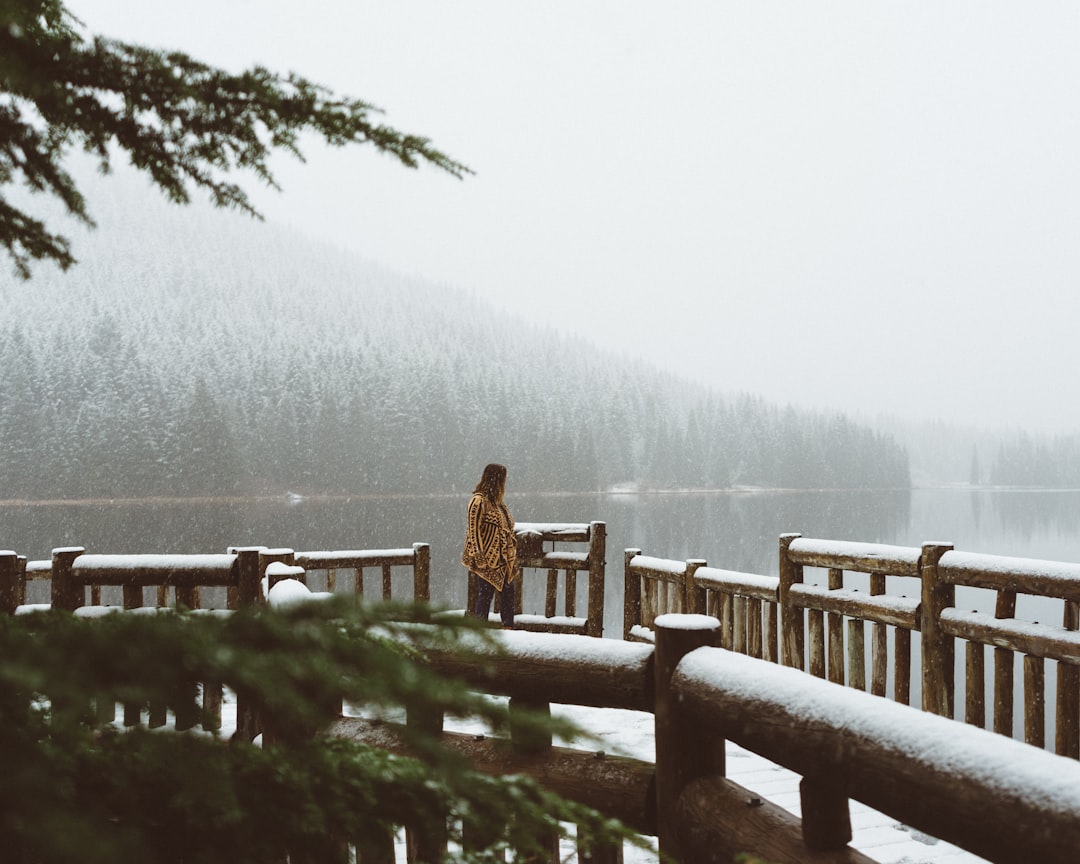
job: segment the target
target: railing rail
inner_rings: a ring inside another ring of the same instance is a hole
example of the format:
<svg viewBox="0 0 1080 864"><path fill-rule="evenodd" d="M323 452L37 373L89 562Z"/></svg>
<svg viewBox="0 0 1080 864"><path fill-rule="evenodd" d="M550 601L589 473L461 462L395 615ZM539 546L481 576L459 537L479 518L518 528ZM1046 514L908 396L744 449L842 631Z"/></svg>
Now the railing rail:
<svg viewBox="0 0 1080 864"><path fill-rule="evenodd" d="M1024 680L1024 740L1041 748L1046 742L1046 661L1056 663L1055 752L1080 759L1080 564L957 552L948 544L932 543L911 547L806 538L787 533L779 538L779 577L719 570L698 559L680 561L643 555L639 549L626 549L624 568L624 639L653 642L653 623L659 614L685 611L708 614L720 621L720 645L733 651L803 669L815 676L885 697L891 679L893 701L910 704L912 688L912 632L920 632L919 677L923 710L951 717L958 715L953 692L962 673L964 693L963 718L972 725L986 728L986 693L989 688L993 706L992 729L1013 736L1013 670L1015 658L1021 656ZM1063 601L1061 625L1018 620L1015 616L1018 594ZM996 592L994 613L967 612L956 608L956 587ZM888 593L891 579L917 581L913 595ZM808 566L826 571L824 585L804 582ZM862 574L870 590L844 585L847 574ZM955 640L964 639L965 663L958 674L955 652ZM985 674L984 647L993 648L993 680Z"/></svg>
<svg viewBox="0 0 1080 864"><path fill-rule="evenodd" d="M363 597L370 595L365 590L365 570L377 570L381 577L375 595L385 601L394 599L393 567L412 568L412 597L404 598L419 602L430 602L430 545L426 543L416 543L410 548L362 550L293 552L282 549L286 554L279 559L287 563L302 567L308 572L326 571L327 591L333 593L337 587L337 570L342 569L351 570L353 591L356 596Z"/></svg>

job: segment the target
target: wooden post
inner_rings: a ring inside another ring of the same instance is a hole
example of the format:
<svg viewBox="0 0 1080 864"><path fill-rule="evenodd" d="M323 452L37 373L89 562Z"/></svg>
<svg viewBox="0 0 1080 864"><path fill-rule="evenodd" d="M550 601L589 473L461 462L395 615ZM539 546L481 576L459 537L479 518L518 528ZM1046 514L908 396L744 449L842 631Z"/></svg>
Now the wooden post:
<svg viewBox="0 0 1080 864"><path fill-rule="evenodd" d="M718 618L721 623L721 646L728 650L734 650L734 615L734 597L729 593L722 591L719 595L719 602L720 606Z"/></svg>
<svg viewBox="0 0 1080 864"><path fill-rule="evenodd" d="M255 605L263 602L259 565L260 553L263 547L241 547L234 550L237 557L237 601L240 606Z"/></svg>
<svg viewBox="0 0 1080 864"><path fill-rule="evenodd" d="M1013 733L1013 706L1014 654L1008 648L996 647L994 651L994 693L993 732L1011 737ZM1016 597L1015 591L1003 590L998 592L996 600L995 617L999 619L1015 617Z"/></svg>
<svg viewBox="0 0 1080 864"><path fill-rule="evenodd" d="M558 570L554 568L548 569L545 593L545 616L550 618L555 616L557 612L558 574Z"/></svg>
<svg viewBox="0 0 1080 864"><path fill-rule="evenodd" d="M85 599L85 585L73 579L72 568L73 561L87 550L83 547L56 548L52 552L52 567L51 608L72 611L84 605Z"/></svg>
<svg viewBox="0 0 1080 864"><path fill-rule="evenodd" d="M122 585L123 606L124 610L134 610L143 607L143 587L135 585ZM132 727L141 724L141 705L137 703L125 703L124 708L124 727ZM181 717L187 718L187 714L180 710L180 706L173 706L176 713L176 723L177 729L182 731L191 728L191 725L181 726Z"/></svg>
<svg viewBox="0 0 1080 864"><path fill-rule="evenodd" d="M549 729L537 729L522 721L522 714L538 714L550 719L550 703L517 697L512 697L509 702L509 725L512 749L517 753L527 755L537 755L552 750L552 737ZM534 861L539 864L558 860L559 837L557 831L537 838L547 851L545 858L538 859L534 856L526 856L525 861Z"/></svg>
<svg viewBox="0 0 1080 864"><path fill-rule="evenodd" d="M984 645L979 642L967 641L966 646L966 677L965 722L980 728L985 728L985 656Z"/></svg>
<svg viewBox="0 0 1080 864"><path fill-rule="evenodd" d="M887 633L886 625L879 622L874 622L871 631L871 691L874 695L885 696L887 688L887 668L888 664ZM870 575L870 595L882 595L886 593L886 574L875 573Z"/></svg>
<svg viewBox="0 0 1080 864"><path fill-rule="evenodd" d="M809 674L819 678L826 678L825 638L824 627L824 613L819 609L807 609L809 644Z"/></svg>
<svg viewBox="0 0 1080 864"><path fill-rule="evenodd" d="M521 722L522 714L541 715L550 719L550 703L511 696L508 707L511 744L516 753L534 755L551 750L553 741L550 730L535 729L528 724Z"/></svg>
<svg viewBox="0 0 1080 864"><path fill-rule="evenodd" d="M865 640L864 620L850 617L847 622L848 634L847 646L848 650L848 685L854 689L866 691Z"/></svg>
<svg viewBox="0 0 1080 864"><path fill-rule="evenodd" d="M479 589L478 581L479 577L473 572L469 571L467 575L467 580L466 615L472 615L476 608Z"/></svg>
<svg viewBox="0 0 1080 864"><path fill-rule="evenodd" d="M626 548L624 552L624 615L623 636L624 640L630 639L630 635L633 628L641 624L641 581L639 576L631 570L631 563L633 558L641 554L641 550L636 548Z"/></svg>
<svg viewBox="0 0 1080 864"><path fill-rule="evenodd" d="M747 654L747 598L737 594L732 596L733 623L732 650L738 653Z"/></svg>
<svg viewBox="0 0 1080 864"><path fill-rule="evenodd" d="M1062 662L1057 663L1055 746L1055 751L1060 755L1076 759L1080 757L1080 686L1080 667ZM1075 631L1080 628L1080 609L1075 601L1065 601L1063 624L1066 630Z"/></svg>
<svg viewBox="0 0 1080 864"><path fill-rule="evenodd" d="M604 621L606 565L606 523L602 521L590 522L588 562L589 570L586 634L597 638L602 637Z"/></svg>
<svg viewBox="0 0 1080 864"><path fill-rule="evenodd" d="M754 596L746 599L747 633L747 654L757 659L762 659L763 654L762 635L762 601Z"/></svg>
<svg viewBox="0 0 1080 864"><path fill-rule="evenodd" d="M406 844L408 861L417 864L439 864L446 854L448 836L445 813L441 815L429 815L425 818L414 817L406 823ZM439 736L443 730L444 718L442 712L415 707L407 709L406 722L407 726L427 736Z"/></svg>
<svg viewBox="0 0 1080 864"><path fill-rule="evenodd" d="M295 560L294 550L285 548L279 549L258 549L258 563L260 583L265 577L267 586L267 593L283 578L275 574L267 575L267 569L271 563L282 563L292 566ZM307 584L306 573L302 583Z"/></svg>
<svg viewBox="0 0 1080 864"><path fill-rule="evenodd" d="M694 575L698 569L707 565L707 561L703 559L688 559L686 563L684 589L684 611L693 614L706 614L707 599L705 589L694 584Z"/></svg>
<svg viewBox="0 0 1080 864"><path fill-rule="evenodd" d="M828 668L827 675L829 681L843 685L845 681L843 615L830 612L827 617L828 631ZM841 590L843 586L843 570L836 568L830 568L828 572L828 590Z"/></svg>
<svg viewBox="0 0 1080 864"><path fill-rule="evenodd" d="M260 553L264 547L234 547L230 551L237 556L235 564L237 581L235 589L230 598L239 608L264 603L259 565ZM251 742L261 731L261 722L248 698L242 694L237 695L237 705L236 737L245 742Z"/></svg>
<svg viewBox="0 0 1080 864"><path fill-rule="evenodd" d="M777 614L777 603L766 601L764 610L763 659L775 663L779 663Z"/></svg>
<svg viewBox="0 0 1080 864"><path fill-rule="evenodd" d="M383 563L381 568L382 574L382 600L387 601L392 600L392 570L391 565L387 563Z"/></svg>
<svg viewBox="0 0 1080 864"><path fill-rule="evenodd" d="M1040 748L1045 747L1045 679L1043 658L1026 654L1023 659L1024 679L1024 730L1025 742Z"/></svg>
<svg viewBox="0 0 1080 864"><path fill-rule="evenodd" d="M583 831L582 827L578 825L577 844L578 864L624 864L624 855L622 843L602 845L594 841Z"/></svg>
<svg viewBox="0 0 1080 864"><path fill-rule="evenodd" d="M0 614L13 615L19 603L18 566L18 555L13 551L0 551Z"/></svg>
<svg viewBox="0 0 1080 864"><path fill-rule="evenodd" d="M701 646L717 646L719 642L719 623L713 617L695 615L691 616L660 616L655 623L656 645L654 654L655 700L656 792L658 835L661 853L682 862L678 835L674 820L675 809L681 792L692 779L709 774L724 774L725 740L714 731L702 735L680 714L679 705L671 691L670 684L675 669L684 656Z"/></svg>
<svg viewBox="0 0 1080 864"><path fill-rule="evenodd" d="M848 798L841 783L833 776L804 776L799 785L803 840L808 849L821 852L842 850L850 843L852 836Z"/></svg>
<svg viewBox="0 0 1080 864"><path fill-rule="evenodd" d="M26 575L27 557L22 555L18 555L16 567L17 581L17 605L21 605L26 603Z"/></svg>
<svg viewBox="0 0 1080 864"><path fill-rule="evenodd" d="M894 661L895 665L894 676L894 700L901 704L910 705L911 657L911 631L905 628L898 627L894 628Z"/></svg>
<svg viewBox="0 0 1080 864"><path fill-rule="evenodd" d="M424 543L413 543L414 555L414 602L430 603L430 544Z"/></svg>
<svg viewBox="0 0 1080 864"><path fill-rule="evenodd" d="M941 631L940 616L943 609L955 606L955 588L939 579L938 564L942 556L953 548L951 544L933 543L923 543L919 564L922 587L922 597L920 622L922 666L922 704L923 710L951 718L953 714L954 655L954 639Z"/></svg>
<svg viewBox="0 0 1080 864"><path fill-rule="evenodd" d="M802 535L795 533L779 535L779 576L778 599L780 610L781 652L781 661L783 665L804 669L803 632L803 610L792 603L790 595L790 587L803 579L802 566L794 564L788 556L788 549L793 541Z"/></svg>

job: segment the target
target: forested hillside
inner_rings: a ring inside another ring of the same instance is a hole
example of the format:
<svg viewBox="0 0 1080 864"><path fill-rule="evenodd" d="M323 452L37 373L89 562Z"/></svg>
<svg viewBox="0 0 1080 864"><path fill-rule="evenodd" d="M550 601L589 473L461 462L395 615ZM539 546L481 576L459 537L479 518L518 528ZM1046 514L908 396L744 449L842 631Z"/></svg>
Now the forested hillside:
<svg viewBox="0 0 1080 864"><path fill-rule="evenodd" d="M507 315L462 290L411 280L284 230L200 208L175 208L115 177L91 188L99 229L78 242L79 265L65 275L40 266L29 283L0 272L0 499L306 493L418 493L469 489L488 460L508 463L516 490L585 491L632 483L658 488L746 485L806 487L907 486L907 454L890 438L840 417L777 408L750 396L726 397L553 331Z"/></svg>

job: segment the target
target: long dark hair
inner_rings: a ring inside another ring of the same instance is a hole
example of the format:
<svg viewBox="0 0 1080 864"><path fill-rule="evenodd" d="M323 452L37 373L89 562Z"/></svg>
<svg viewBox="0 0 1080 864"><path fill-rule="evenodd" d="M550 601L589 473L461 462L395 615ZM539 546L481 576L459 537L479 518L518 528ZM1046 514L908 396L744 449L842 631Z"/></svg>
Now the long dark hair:
<svg viewBox="0 0 1080 864"><path fill-rule="evenodd" d="M497 504L502 501L508 471L505 465L492 463L487 465L484 470L480 481L474 489L474 494L478 493L483 495L490 501Z"/></svg>

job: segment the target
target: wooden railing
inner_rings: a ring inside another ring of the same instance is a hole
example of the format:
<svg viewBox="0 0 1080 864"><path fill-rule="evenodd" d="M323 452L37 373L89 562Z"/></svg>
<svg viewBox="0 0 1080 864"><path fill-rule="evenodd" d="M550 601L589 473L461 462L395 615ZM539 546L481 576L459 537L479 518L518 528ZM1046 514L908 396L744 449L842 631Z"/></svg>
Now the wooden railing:
<svg viewBox="0 0 1080 864"><path fill-rule="evenodd" d="M122 592L122 608L126 610L168 605L171 590L175 605L197 610L200 605L200 589L210 587L225 588L230 609L261 602L259 548L237 548L226 554L187 555L128 555L86 554L82 546L54 549L50 568L52 608L81 613L100 608L102 587L119 587ZM220 729L222 724L223 689L219 681L203 681L201 687L201 712L192 713L177 707L174 717L176 728L180 730L194 728L200 715L205 729ZM250 740L257 734L257 718L241 697L237 704L237 735ZM169 705L150 704L146 722L152 728L166 725ZM133 726L143 723L142 705L126 704L123 711L124 725ZM108 717L115 714L115 705L97 705L100 716ZM146 602L146 590L153 592L151 602Z"/></svg>
<svg viewBox="0 0 1080 864"><path fill-rule="evenodd" d="M517 523L517 533L531 532L541 535L540 545L536 551L519 548L518 562L522 569L515 596L515 628L538 632L582 634L599 638L603 633L606 567L606 522L595 521L588 523ZM525 586L532 578L532 570L546 571L543 614L524 611ZM577 577L579 573L588 574L585 617L579 615ZM476 577L469 573L467 608L474 609L477 592ZM496 594L495 613L499 611L500 595ZM558 548L567 544L577 548Z"/></svg>
<svg viewBox="0 0 1080 864"><path fill-rule="evenodd" d="M299 578L307 585L309 573L324 572L326 590L332 593L337 590L337 570L352 571L351 583L343 586L358 596L374 596L382 600L430 602L430 545L416 542L411 548L297 552L289 548L231 547L225 556L201 555L132 555L88 556L82 546L54 549L52 560L29 561L13 552L0 552L0 612L12 613L26 602L27 582L37 580L53 580L56 561L78 560L79 575L86 571L83 588L89 590L76 605L102 606L102 587L121 586L125 591L123 603L144 605L137 592L141 587L157 587L156 601L152 605L163 607L175 603L195 610L205 603L199 588L224 587L228 590L224 607L231 608L257 601L261 594L257 587L271 563L280 562L301 567L305 571ZM256 552L258 577L242 598L237 576L222 569L228 558L244 551ZM394 590L393 568L406 568L412 572L406 590ZM374 591L365 591L365 571L375 570L381 579ZM78 591L70 573L62 577L73 597ZM117 571L109 575L102 575L110 566ZM268 587L276 580L271 577Z"/></svg>
<svg viewBox="0 0 1080 864"><path fill-rule="evenodd" d="M806 670L812 675L880 696L891 695L896 702L911 703L912 632L920 632L920 683L924 710L950 717L955 716L955 638L965 639L964 717L971 725L986 727L984 645L994 648L994 672L991 690L994 731L1013 735L1013 667L1016 654L1024 658L1024 739L1035 746L1045 746L1045 660L1056 662L1055 751L1080 759L1080 565L960 553L943 544L927 543L921 548L812 539L789 533L779 539L779 577L735 572L708 567L700 558L684 562L644 556L637 549L626 550L624 577L624 639L652 641L652 623L659 614L684 611L711 615L720 621L720 644L727 649ZM1062 626L1015 620L1017 594L1059 599L1063 602ZM995 616L955 609L955 586L995 591ZM908 579L914 588L911 596L888 590L893 579ZM825 585L806 584L805 568L825 570ZM844 584L850 574L861 574L869 584L860 590Z"/></svg>
<svg viewBox="0 0 1080 864"><path fill-rule="evenodd" d="M796 534L785 534L780 537L780 569L778 599L781 609L782 663L807 670L813 675L866 690L865 663L865 622L872 623L870 693L885 696L888 676L888 628L893 628L893 699L907 705L910 701L911 659L911 631L921 629L920 598L886 594L888 577L920 577L921 549L887 545L806 539ZM844 588L845 572L869 575L870 593ZM804 567L815 567L827 571L827 586L805 585ZM844 649L844 623L847 619L847 653ZM804 629L809 644L804 646Z"/></svg>
<svg viewBox="0 0 1080 864"><path fill-rule="evenodd" d="M965 643L965 720L975 726L985 727L985 646L993 647L994 673L992 681L993 730L1011 736L1013 725L1013 668L1016 655L1023 657L1024 739L1037 747L1045 747L1045 660L1056 661L1055 750L1060 754L1080 759L1080 638L1078 614L1080 603L1080 565L946 551L937 556L936 552L925 559L922 577L924 604L933 604L938 614L935 631L923 633L923 650L942 658L940 665L924 673L924 688L936 713L953 715L953 681L944 664L949 662L954 637ZM1017 594L1063 599L1062 626L1024 622L1014 618ZM995 615L955 609L955 587L971 586L996 592Z"/></svg>
<svg viewBox="0 0 1080 864"><path fill-rule="evenodd" d="M909 826L996 862L1072 862L1080 845L1080 764L1002 737L806 675L797 670L719 649L720 622L709 615L660 616L654 623L654 644L610 641L598 652L590 639L545 634L501 633L497 647L470 658L449 654L428 657L442 674L463 679L474 689L510 698L511 713L520 709L548 711L553 703L650 711L655 715L656 763L552 746L552 741L500 739L442 732L443 743L470 758L475 766L491 773L527 773L560 794L616 817L639 832L658 836L661 850L677 862L729 861L743 851L774 861L871 862L852 847L848 800L858 800ZM724 776L726 739L800 774L801 820ZM392 724L349 717L334 721L329 733L406 753L402 731ZM446 831L431 830L410 845L429 856L409 860L437 860ZM619 849L592 849L592 862L622 861ZM441 731L441 716L421 720Z"/></svg>
<svg viewBox="0 0 1080 864"><path fill-rule="evenodd" d="M700 615L701 629L695 632L684 620L669 628L660 619L656 649L657 781L661 851L671 851L679 861L728 860L737 852L750 849L767 860L806 860L770 844L774 838L765 821L755 828L747 824L757 817L723 779L723 748L716 739L727 738L801 775L802 836L806 849L822 853L845 851L852 836L847 800L855 799L918 830L996 862L1073 862L1080 847L1080 764L1024 744L797 672L717 648L716 621ZM667 687L663 682L664 669L670 670Z"/></svg>
<svg viewBox="0 0 1080 864"><path fill-rule="evenodd" d="M0 613L15 614L25 604L27 579L50 579L51 608L70 610L81 615L91 615L114 607L102 606L103 589L118 588L123 610L174 605L198 611L204 604L204 589L224 589L226 609L234 609L263 602L262 579L271 584L279 573L307 582L307 571L326 570L329 589L335 590L333 570L344 567L354 570L353 593L364 595L363 569L376 567L382 576L380 599L389 600L392 595L392 567L407 567L413 572L409 590L399 597L403 602L430 600L430 547L420 542L409 549L305 552L261 547L233 547L225 554L163 555L87 554L83 547L54 548L51 561L31 562L13 552L0 552ZM223 691L218 682L204 682L201 688L203 726L208 729L221 728ZM237 734L252 739L258 732L258 721L240 698L237 705ZM146 721L151 728L167 723L168 705L151 705ZM125 705L123 713L125 726L139 725L143 720L141 706ZM196 725L197 717L178 711L173 719L180 730ZM116 707L102 704L97 707L103 717ZM299 565L276 570L274 564Z"/></svg>
<svg viewBox="0 0 1080 864"><path fill-rule="evenodd" d="M326 591L333 593L337 590L337 571L344 569L352 572L351 590L358 598L373 596L385 601L396 599L405 601L430 602L430 546L426 543L416 543L410 548L340 551L314 551L293 553L289 550L281 550L280 560L303 568L307 573L326 571ZM395 596L393 573L394 567L412 569L411 592L399 590ZM365 590L364 570L376 570L379 579L374 591Z"/></svg>

